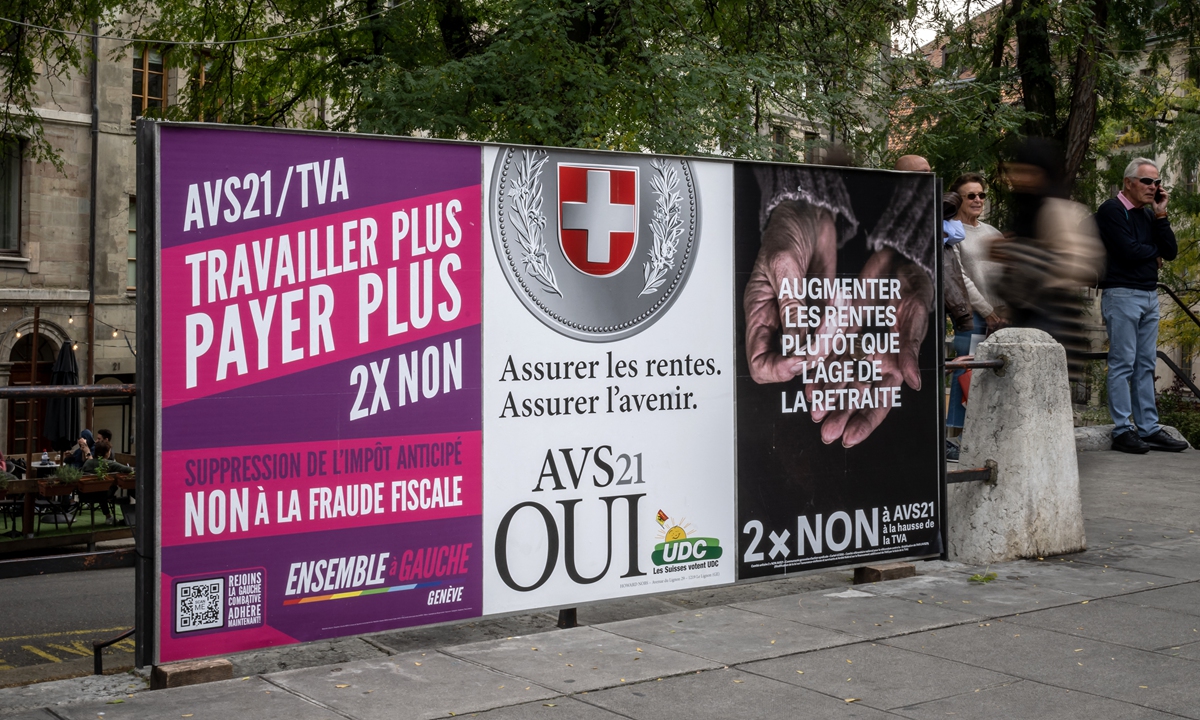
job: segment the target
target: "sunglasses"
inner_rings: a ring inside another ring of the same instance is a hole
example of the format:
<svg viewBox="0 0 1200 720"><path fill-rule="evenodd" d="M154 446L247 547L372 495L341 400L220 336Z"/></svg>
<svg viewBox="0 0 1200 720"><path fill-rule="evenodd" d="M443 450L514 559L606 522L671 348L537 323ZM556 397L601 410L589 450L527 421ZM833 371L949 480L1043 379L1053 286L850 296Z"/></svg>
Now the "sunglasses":
<svg viewBox="0 0 1200 720"><path fill-rule="evenodd" d="M1161 187L1161 179L1156 179L1145 177L1138 177L1136 178L1141 184L1149 186L1152 185Z"/></svg>
<svg viewBox="0 0 1200 720"><path fill-rule="evenodd" d="M966 193L964 197L969 200L976 200L974 199L985 200L986 198L986 192L980 192L978 193Z"/></svg>

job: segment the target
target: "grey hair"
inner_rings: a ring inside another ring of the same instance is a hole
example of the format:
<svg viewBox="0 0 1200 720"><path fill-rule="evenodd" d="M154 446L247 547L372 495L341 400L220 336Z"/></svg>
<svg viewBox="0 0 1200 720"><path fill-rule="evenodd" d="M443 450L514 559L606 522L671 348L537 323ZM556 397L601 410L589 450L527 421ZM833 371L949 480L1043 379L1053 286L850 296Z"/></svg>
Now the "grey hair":
<svg viewBox="0 0 1200 720"><path fill-rule="evenodd" d="M1149 165L1159 170L1157 163L1150 159L1142 157L1136 157L1127 165L1124 174L1123 178L1133 178L1138 176L1137 173L1141 166Z"/></svg>

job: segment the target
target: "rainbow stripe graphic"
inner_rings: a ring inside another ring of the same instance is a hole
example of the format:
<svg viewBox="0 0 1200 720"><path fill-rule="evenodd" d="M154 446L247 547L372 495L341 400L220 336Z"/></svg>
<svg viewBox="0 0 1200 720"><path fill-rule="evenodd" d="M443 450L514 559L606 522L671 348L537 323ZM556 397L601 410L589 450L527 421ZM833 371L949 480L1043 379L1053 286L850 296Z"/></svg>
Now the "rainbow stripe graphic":
<svg viewBox="0 0 1200 720"><path fill-rule="evenodd" d="M338 593L285 600L283 604L287 606L343 599L417 589L437 587L444 584L440 581L411 584Z"/></svg>

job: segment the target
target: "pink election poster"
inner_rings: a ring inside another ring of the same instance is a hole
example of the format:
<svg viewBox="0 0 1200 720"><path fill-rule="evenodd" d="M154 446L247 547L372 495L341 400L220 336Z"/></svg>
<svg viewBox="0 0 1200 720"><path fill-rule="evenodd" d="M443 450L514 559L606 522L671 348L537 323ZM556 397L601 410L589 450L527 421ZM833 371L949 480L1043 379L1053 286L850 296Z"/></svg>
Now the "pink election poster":
<svg viewBox="0 0 1200 720"><path fill-rule="evenodd" d="M480 147L454 144L164 125L159 128L159 370L160 444L158 655L162 662L472 617L482 613L480 321L481 228Z"/></svg>

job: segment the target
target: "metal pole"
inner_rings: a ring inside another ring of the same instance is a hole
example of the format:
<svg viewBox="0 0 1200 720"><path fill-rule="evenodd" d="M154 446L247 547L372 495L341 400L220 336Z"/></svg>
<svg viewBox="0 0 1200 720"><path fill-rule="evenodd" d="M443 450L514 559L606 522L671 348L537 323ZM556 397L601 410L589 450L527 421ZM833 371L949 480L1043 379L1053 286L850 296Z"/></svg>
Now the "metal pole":
<svg viewBox="0 0 1200 720"><path fill-rule="evenodd" d="M33 465L33 431L37 417L37 398L29 398L26 407L26 479L33 479L34 472ZM38 351L40 328L40 306L34 305L34 313L33 332L31 342L29 387L36 387L38 371ZM36 492L26 492L24 498L22 524L22 530L27 538L34 537L33 527Z"/></svg>
<svg viewBox="0 0 1200 720"><path fill-rule="evenodd" d="M92 20L91 52L91 86L90 90L91 108L91 144L89 206L89 269L88 273L89 293L88 312L87 365L84 383L91 385L95 382L95 354L94 350L95 332L95 281L97 206L99 118L98 97L98 58L99 52L98 21ZM85 405L85 426L91 429L94 425L94 401L89 396Z"/></svg>

